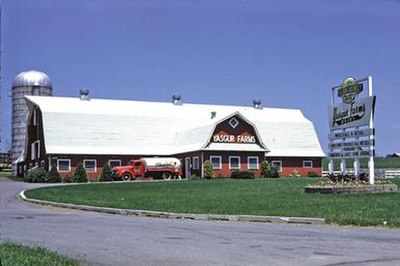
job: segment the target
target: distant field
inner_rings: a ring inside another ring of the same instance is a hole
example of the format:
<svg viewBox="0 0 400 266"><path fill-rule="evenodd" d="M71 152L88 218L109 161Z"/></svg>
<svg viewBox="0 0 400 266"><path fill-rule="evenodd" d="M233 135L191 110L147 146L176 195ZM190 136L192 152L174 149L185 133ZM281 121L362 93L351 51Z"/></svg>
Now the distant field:
<svg viewBox="0 0 400 266"><path fill-rule="evenodd" d="M304 185L315 183L321 178L278 178L276 179L236 180L229 179L223 180L205 180L170 182L121 182L109 184L103 184L99 183L58 187L43 188L26 191L26 195L31 198L85 205L132 209L163 211L181 213L230 214L301 217L316 217L325 218L328 223L359 225L384 225L400 228L400 192L376 194L346 195L309 194L304 192ZM394 179L393 181L400 185L400 179Z"/></svg>
<svg viewBox="0 0 400 266"><path fill-rule="evenodd" d="M400 170L400 158L391 158L377 157L375 159L374 158L375 168L379 169L390 168L399 168ZM361 162L361 168L368 168L368 160L367 158L363 158L360 162ZM326 157L323 160L323 170L326 171L328 170L328 165L329 161ZM335 171L340 170L340 159L336 159L334 161ZM350 168L351 168L353 164L353 160L347 159L346 161L346 165Z"/></svg>

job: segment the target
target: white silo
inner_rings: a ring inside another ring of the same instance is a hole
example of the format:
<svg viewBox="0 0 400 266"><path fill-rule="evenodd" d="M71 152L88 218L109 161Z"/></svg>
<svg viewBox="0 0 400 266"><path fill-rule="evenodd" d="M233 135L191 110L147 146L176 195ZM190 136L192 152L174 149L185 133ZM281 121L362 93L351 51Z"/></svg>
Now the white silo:
<svg viewBox="0 0 400 266"><path fill-rule="evenodd" d="M35 70L30 70L28 71L22 72L15 77L12 84L12 137L11 160L14 162L21 157L25 148L25 141L27 125L28 109L24 97L26 95L52 96L52 84L50 78L43 72ZM13 163L13 171L15 174L16 170L15 165Z"/></svg>

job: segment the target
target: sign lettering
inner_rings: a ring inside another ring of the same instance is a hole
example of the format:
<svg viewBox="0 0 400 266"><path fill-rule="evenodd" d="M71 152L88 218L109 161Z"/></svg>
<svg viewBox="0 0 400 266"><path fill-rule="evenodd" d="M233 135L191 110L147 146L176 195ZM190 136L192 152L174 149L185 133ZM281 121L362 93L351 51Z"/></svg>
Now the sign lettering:
<svg viewBox="0 0 400 266"><path fill-rule="evenodd" d="M255 136L247 135L240 135L234 136L236 135L222 134L218 134L213 136L213 140L214 142L223 143L256 143L256 138Z"/></svg>
<svg viewBox="0 0 400 266"><path fill-rule="evenodd" d="M330 126L331 130L337 129L341 129L349 127L365 126L369 126L369 120L374 108L375 100L375 95L370 97L366 97L353 102L354 103L348 104L344 103L340 105L334 106L331 105L329 111L330 122Z"/></svg>

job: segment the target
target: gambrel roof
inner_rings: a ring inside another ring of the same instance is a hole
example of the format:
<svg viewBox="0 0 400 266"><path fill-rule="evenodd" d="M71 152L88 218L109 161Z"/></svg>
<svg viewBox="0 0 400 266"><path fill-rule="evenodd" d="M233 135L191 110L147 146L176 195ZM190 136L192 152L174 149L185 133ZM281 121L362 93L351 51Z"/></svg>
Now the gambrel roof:
<svg viewBox="0 0 400 266"><path fill-rule="evenodd" d="M322 150L312 122L305 118L300 110L272 108L256 109L252 107L197 104L187 104L177 105L167 102L154 102L98 99L82 100L78 98L58 97L26 96L27 103L30 111L36 106L42 113L45 148L48 154L81 154L150 155L168 155L207 149L222 150L265 150L268 156L321 157L325 156ZM237 113L252 124L256 130L263 145L258 147L247 144L234 144L222 145L215 143L207 146L207 142L216 124Z"/></svg>

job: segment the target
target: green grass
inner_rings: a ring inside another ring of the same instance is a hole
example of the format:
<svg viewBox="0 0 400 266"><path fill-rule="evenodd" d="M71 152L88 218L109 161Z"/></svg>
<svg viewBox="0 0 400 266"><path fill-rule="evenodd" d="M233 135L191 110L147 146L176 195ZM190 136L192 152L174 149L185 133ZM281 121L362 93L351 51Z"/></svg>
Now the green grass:
<svg viewBox="0 0 400 266"><path fill-rule="evenodd" d="M0 266L6 266L10 265L15 266L46 266L50 265L55 266L72 266L87 265L76 260L60 255L56 253L40 247L31 247L13 243L6 242L8 243L0 243Z"/></svg>
<svg viewBox="0 0 400 266"><path fill-rule="evenodd" d="M393 158L375 157L374 160L374 165L376 169L395 168L400 168L400 158ZM363 158L360 160L361 168L368 168L368 158ZM323 158L322 163L323 170L326 171L328 170L328 166L329 160L328 158ZM340 169L340 159L334 159L334 163L335 171L341 170ZM347 159L346 160L346 165L351 168L353 165L353 161L355 160Z"/></svg>
<svg viewBox="0 0 400 266"><path fill-rule="evenodd" d="M7 178L12 181L18 182L22 182L23 180L20 178L12 175L11 171L0 171L0 177L4 177Z"/></svg>
<svg viewBox="0 0 400 266"><path fill-rule="evenodd" d="M233 180L204 180L176 182L141 182L102 184L90 184L71 186L43 188L27 191L26 195L31 198L85 205L147 210L187 213L261 215L300 217L318 217L325 218L328 223L369 226L374 225L381 225L386 221L388 226L400 227L400 193L366 194L355 195L343 194L339 195L309 194L304 193L304 186L315 182L321 179L301 178L282 178L280 179ZM395 178L394 182L400 185L400 180Z"/></svg>

